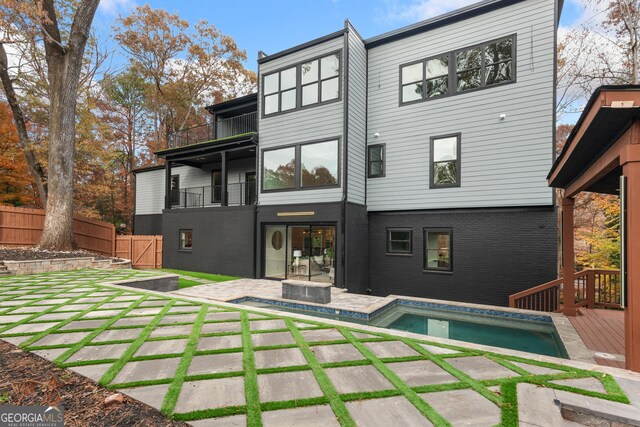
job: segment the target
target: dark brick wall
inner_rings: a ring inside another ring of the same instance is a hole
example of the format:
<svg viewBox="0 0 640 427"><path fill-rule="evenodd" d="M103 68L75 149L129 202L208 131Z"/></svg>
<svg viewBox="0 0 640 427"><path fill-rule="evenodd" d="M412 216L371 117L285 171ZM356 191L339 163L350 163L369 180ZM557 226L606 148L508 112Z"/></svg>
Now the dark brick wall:
<svg viewBox="0 0 640 427"><path fill-rule="evenodd" d="M258 229L256 248L256 270L259 277L264 277L263 240L264 226L276 224L313 224L336 225L336 258L335 285L339 287L343 286L343 274L342 253L344 250L344 243L342 221L342 205L339 201L335 203L297 204L293 205L279 205L271 206L265 205L257 207L257 219ZM310 216L278 216L278 213L285 212L315 212Z"/></svg>
<svg viewBox="0 0 640 427"><path fill-rule="evenodd" d="M135 215L134 218L133 235L162 235L162 214L149 214L147 215Z"/></svg>
<svg viewBox="0 0 640 427"><path fill-rule="evenodd" d="M220 207L189 209L175 209L163 211L163 267L169 268L246 277L254 277L254 242L255 206L240 206L238 207ZM179 251L179 233L181 229L193 229L193 247L191 251Z"/></svg>
<svg viewBox="0 0 640 427"><path fill-rule="evenodd" d="M394 294L508 306L508 295L556 279L556 212L551 208L514 209L466 210L423 212L369 213L369 283L374 295ZM423 227L448 228L453 229L453 273L423 271L424 250ZM386 227L410 227L413 231L413 252L411 256L386 255Z"/></svg>
<svg viewBox="0 0 640 427"><path fill-rule="evenodd" d="M346 286L350 292L359 293L365 293L368 287L369 273L368 245L369 247L369 225L366 207L359 205L346 202L345 229L346 263L345 282Z"/></svg>

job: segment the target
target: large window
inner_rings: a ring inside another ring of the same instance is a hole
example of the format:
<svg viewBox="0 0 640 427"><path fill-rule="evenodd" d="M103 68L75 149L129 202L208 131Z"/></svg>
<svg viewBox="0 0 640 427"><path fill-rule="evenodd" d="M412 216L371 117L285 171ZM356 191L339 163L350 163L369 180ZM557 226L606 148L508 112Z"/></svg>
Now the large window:
<svg viewBox="0 0 640 427"><path fill-rule="evenodd" d="M291 189L295 187L296 161L296 151L295 147L288 147L286 148L264 151L263 152L263 190L274 190Z"/></svg>
<svg viewBox="0 0 640 427"><path fill-rule="evenodd" d="M385 155L385 144L377 144L368 146L368 178L385 177L384 159Z"/></svg>
<svg viewBox="0 0 640 427"><path fill-rule="evenodd" d="M425 270L448 271L452 271L452 230L442 230L424 229L425 255Z"/></svg>
<svg viewBox="0 0 640 427"><path fill-rule="evenodd" d="M460 186L460 134L436 137L431 138L431 151L430 188L455 187Z"/></svg>
<svg viewBox="0 0 640 427"><path fill-rule="evenodd" d="M191 251L192 249L192 237L193 233L192 230L180 230L179 233L179 249L183 251Z"/></svg>
<svg viewBox="0 0 640 427"><path fill-rule="evenodd" d="M300 149L301 178L300 183L301 187L314 187L336 185L338 177L338 140L302 145Z"/></svg>
<svg viewBox="0 0 640 427"><path fill-rule="evenodd" d="M515 35L506 37L452 52L445 53L416 62L400 66L400 100L401 104L409 103L431 99L446 95L452 95L462 93L473 89L477 89L515 81Z"/></svg>
<svg viewBox="0 0 640 427"><path fill-rule="evenodd" d="M301 144L288 147L263 151L262 184L262 191L304 189L339 185L339 143L337 139Z"/></svg>
<svg viewBox="0 0 640 427"><path fill-rule="evenodd" d="M301 63L280 71L265 75L263 81L263 112L265 116L314 105L338 100L340 96L340 82L341 56L340 51Z"/></svg>
<svg viewBox="0 0 640 427"><path fill-rule="evenodd" d="M392 254L412 254L412 229L387 229L387 253Z"/></svg>

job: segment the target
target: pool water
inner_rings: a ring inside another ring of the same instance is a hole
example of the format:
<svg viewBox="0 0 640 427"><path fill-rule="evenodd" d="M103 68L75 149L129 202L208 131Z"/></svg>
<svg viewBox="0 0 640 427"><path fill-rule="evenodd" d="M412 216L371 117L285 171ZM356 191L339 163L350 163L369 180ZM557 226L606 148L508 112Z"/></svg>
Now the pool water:
<svg viewBox="0 0 640 427"><path fill-rule="evenodd" d="M553 325L544 323L502 318L490 318L485 316L452 314L445 312L420 310L420 314L402 307L391 309L390 317L385 316L386 319L375 319L369 323L376 326L450 339L522 351L539 354L566 358L566 352Z"/></svg>
<svg viewBox="0 0 640 427"><path fill-rule="evenodd" d="M241 305L266 308L288 312L297 313L391 329L399 330L436 337L510 349L563 358L568 358L561 340L553 324L549 322L522 320L505 317L447 310L436 310L399 304L368 320L351 317L281 306L262 302L244 301Z"/></svg>

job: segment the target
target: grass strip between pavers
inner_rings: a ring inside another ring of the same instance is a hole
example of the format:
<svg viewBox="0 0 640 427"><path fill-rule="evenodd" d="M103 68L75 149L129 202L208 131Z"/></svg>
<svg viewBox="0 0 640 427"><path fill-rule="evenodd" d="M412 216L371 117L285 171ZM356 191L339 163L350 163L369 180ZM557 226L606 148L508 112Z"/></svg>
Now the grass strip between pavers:
<svg viewBox="0 0 640 427"><path fill-rule="evenodd" d="M511 382L505 382L500 387L500 391L503 401L501 415L501 426L510 427L518 427L519 423L518 403L517 392L517 383Z"/></svg>
<svg viewBox="0 0 640 427"><path fill-rule="evenodd" d="M56 358L53 362L59 366L65 362L70 357L76 352L93 340L96 337L110 327L114 323L124 317L129 312L137 307L148 298L148 296L144 296L132 304L127 308L121 311L119 315L113 317L109 320L101 325L100 327L96 328L88 335L69 349Z"/></svg>
<svg viewBox="0 0 640 427"><path fill-rule="evenodd" d="M164 399L161 410L166 414L171 415L178 400L179 395L193 357L199 342L199 336L204 320L209 308L208 305L202 305L200 311L195 320L183 354L171 384Z"/></svg>
<svg viewBox="0 0 640 427"><path fill-rule="evenodd" d="M338 327L338 329L364 357L371 361L376 369L399 391L403 394L406 399L424 416L437 426L451 426L451 424L430 405L426 402L388 367L367 347L361 342L345 327Z"/></svg>
<svg viewBox="0 0 640 427"><path fill-rule="evenodd" d="M175 301L171 300L154 318L152 321L143 328L138 337L121 356L116 363L115 363L106 371L98 382L101 385L109 388L109 384L114 380L116 376L144 342L165 315L173 305Z"/></svg>
<svg viewBox="0 0 640 427"><path fill-rule="evenodd" d="M300 350L303 354L315 377L321 389L328 401L335 415L342 427L355 427L355 423L341 398L327 374L321 366L313 352L301 333L294 324L294 319L288 318L284 319Z"/></svg>
<svg viewBox="0 0 640 427"><path fill-rule="evenodd" d="M241 310L241 319L243 351L243 366L245 374L244 380L246 407L246 422L248 426L262 426L261 408L260 403L254 352L249 320L248 313Z"/></svg>
<svg viewBox="0 0 640 427"><path fill-rule="evenodd" d="M23 313L28 315L28 317L17 322L13 323L0 327L0 334L2 334L6 331L23 324L28 323L32 320L37 318L43 315L48 314L57 309L63 307L69 303L88 296L95 291L93 289L73 298L69 301L52 306L40 312L34 313ZM34 303L28 303L22 306L16 306L12 308L14 309L22 308L28 306ZM64 292L62 290L59 294L55 294L56 296Z"/></svg>

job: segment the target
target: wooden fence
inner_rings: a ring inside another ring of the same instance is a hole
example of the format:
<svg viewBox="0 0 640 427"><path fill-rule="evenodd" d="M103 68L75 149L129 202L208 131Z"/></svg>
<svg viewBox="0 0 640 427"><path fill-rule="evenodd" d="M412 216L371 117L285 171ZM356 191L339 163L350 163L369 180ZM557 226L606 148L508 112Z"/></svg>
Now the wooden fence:
<svg viewBox="0 0 640 427"><path fill-rule="evenodd" d="M40 209L20 208L0 205L0 246L34 246L41 236L44 225L45 211ZM82 217L74 217L73 224L73 229L76 239L79 248L113 257L115 249L115 228L113 224Z"/></svg>
<svg viewBox="0 0 640 427"><path fill-rule="evenodd" d="M115 243L115 256L121 258L130 259L133 267L142 269L149 268L153 269L162 267L162 236L156 235L127 235L125 236L117 236Z"/></svg>

